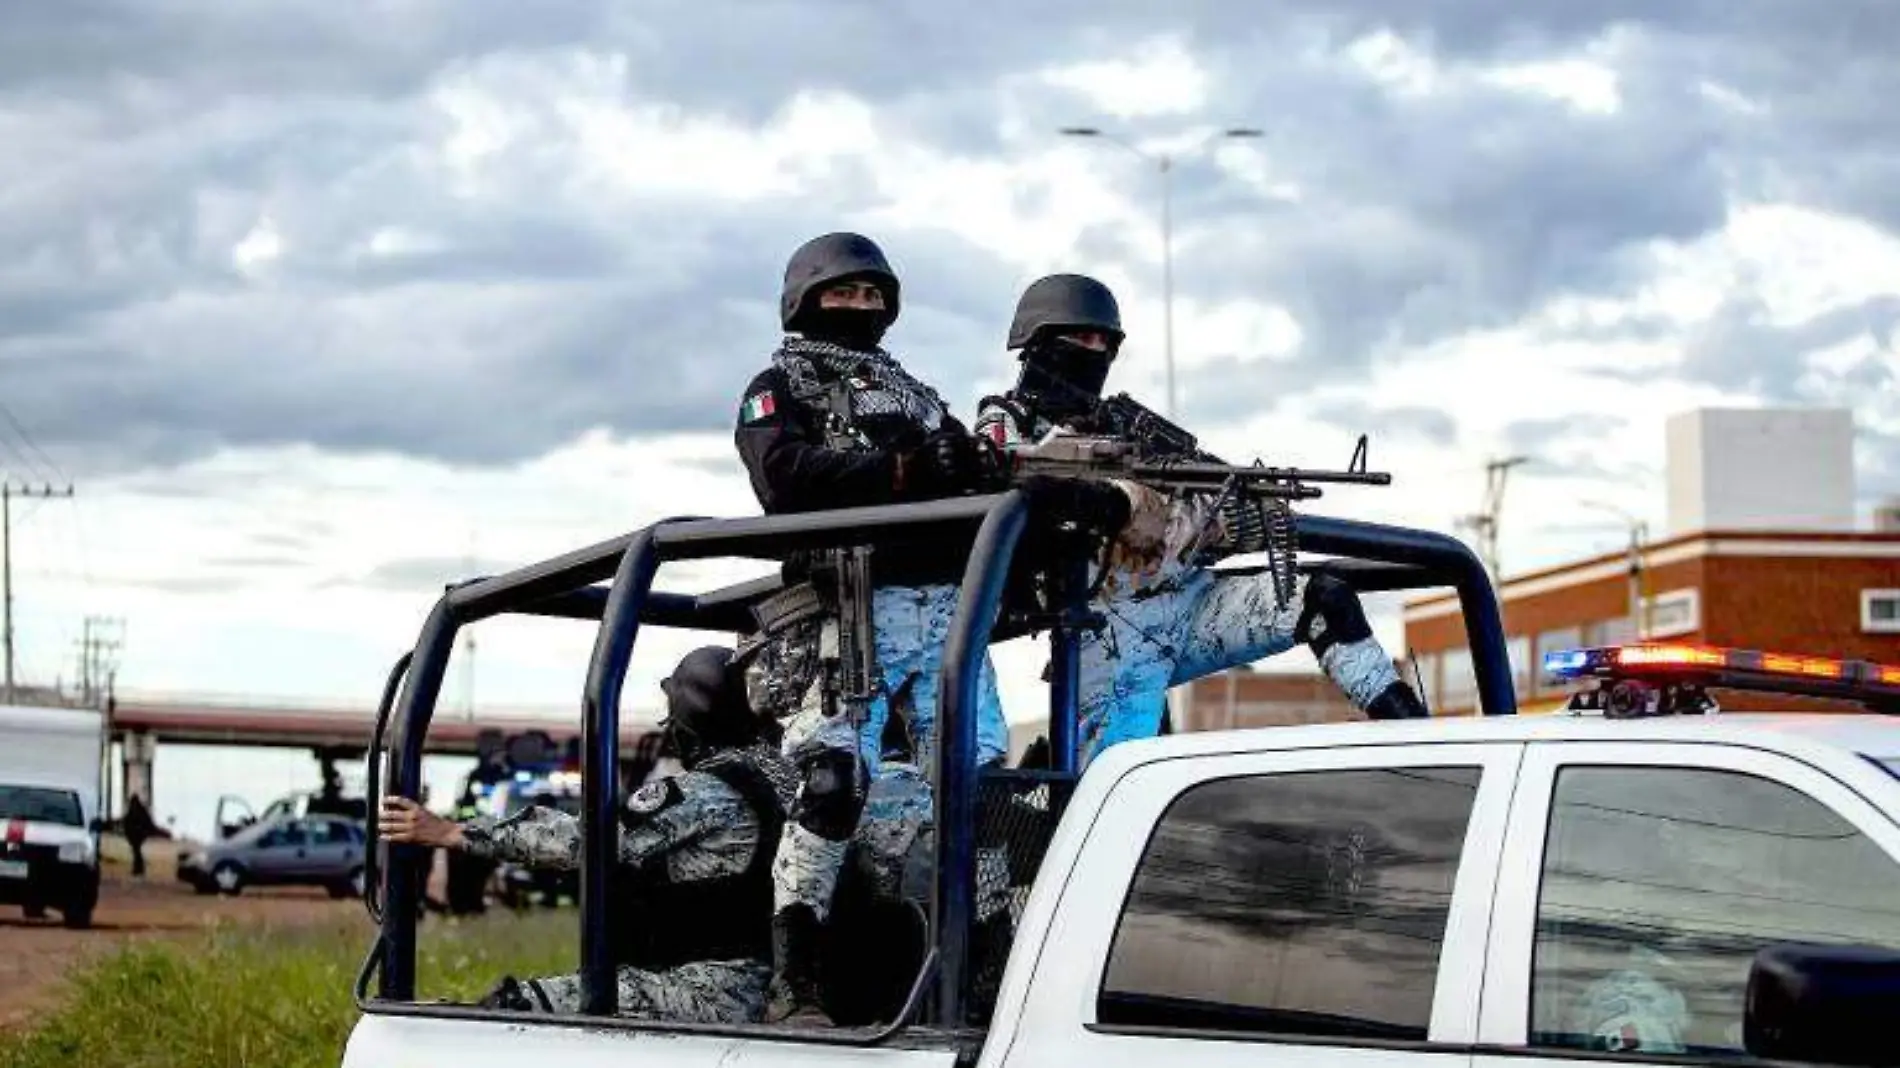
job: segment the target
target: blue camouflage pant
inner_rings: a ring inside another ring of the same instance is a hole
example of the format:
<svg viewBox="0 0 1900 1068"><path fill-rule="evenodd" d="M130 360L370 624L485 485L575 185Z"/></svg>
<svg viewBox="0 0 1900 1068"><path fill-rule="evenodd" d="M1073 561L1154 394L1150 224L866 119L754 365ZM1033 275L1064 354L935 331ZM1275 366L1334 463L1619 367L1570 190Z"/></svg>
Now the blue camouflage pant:
<svg viewBox="0 0 1900 1068"><path fill-rule="evenodd" d="M869 768L881 767L881 738L894 708L908 723L915 751L911 761L924 769L934 768L935 724L944 651L959 595L958 586L932 585L921 587L883 587L874 592L872 614L877 658L882 686L860 735L861 758ZM1000 699L992 659L986 649L981 669L976 714L978 725L978 765L1005 756L1008 748L1008 727Z"/></svg>
<svg viewBox="0 0 1900 1068"><path fill-rule="evenodd" d="M1083 765L1113 744L1158 734L1169 688L1207 675L1285 652L1301 641L1298 629L1304 605L1305 580L1300 578L1284 606L1277 605L1272 576L1266 572L1225 574L1190 563L1206 535L1201 504L1137 489L1132 519L1110 553L1107 576L1095 605L1108 619L1102 631L1082 637L1078 706L1078 765ZM1399 678L1390 659L1374 639L1332 644L1319 658L1321 670L1361 709Z"/></svg>
<svg viewBox="0 0 1900 1068"><path fill-rule="evenodd" d="M872 616L880 691L857 724L825 694L822 661L838 654L835 622L810 620L770 640L746 670L748 697L755 709L783 723L782 753L807 779L800 787L792 821L784 829L774 863L775 911L807 904L821 920L827 915L864 797L857 793L855 803L834 792L826 802L810 796L810 770L843 763L852 766L851 780L862 785L870 770L882 768L881 739L894 709L908 719L917 762L927 768L934 752L934 725L943 647L958 596L954 586L934 585L920 588L886 587L874 591ZM987 651L978 692L979 762L1005 754L1008 730ZM830 805L824 818L803 818L815 805ZM861 785L844 784L845 793L856 793ZM855 811L842 811L840 804L853 805Z"/></svg>

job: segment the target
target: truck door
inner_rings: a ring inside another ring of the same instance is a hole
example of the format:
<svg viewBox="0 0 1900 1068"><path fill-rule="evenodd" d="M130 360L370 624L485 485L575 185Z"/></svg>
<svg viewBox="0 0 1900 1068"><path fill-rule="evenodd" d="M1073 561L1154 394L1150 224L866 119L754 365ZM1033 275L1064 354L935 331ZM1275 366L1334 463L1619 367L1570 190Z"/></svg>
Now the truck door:
<svg viewBox="0 0 1900 1068"><path fill-rule="evenodd" d="M1134 768L1111 787L1066 879L1041 946L1018 945L986 1063L997 1053L1011 1064L1135 1068L1191 1058L1197 1066L1429 1065L1462 1068L1470 1063L1491 894L1520 746L1502 743L1341 747L1163 760ZM1008 1015L1013 998L1024 999L1019 1018Z"/></svg>
<svg viewBox="0 0 1900 1068"><path fill-rule="evenodd" d="M1745 1060L1743 1005L1752 959L1759 948L1780 942L1861 943L1900 949L1900 827L1841 777L1787 755L1736 743L1540 742L1528 750L1501 875L1480 1024L1481 1067ZM1868 780L1892 811L1900 811L1900 783Z"/></svg>

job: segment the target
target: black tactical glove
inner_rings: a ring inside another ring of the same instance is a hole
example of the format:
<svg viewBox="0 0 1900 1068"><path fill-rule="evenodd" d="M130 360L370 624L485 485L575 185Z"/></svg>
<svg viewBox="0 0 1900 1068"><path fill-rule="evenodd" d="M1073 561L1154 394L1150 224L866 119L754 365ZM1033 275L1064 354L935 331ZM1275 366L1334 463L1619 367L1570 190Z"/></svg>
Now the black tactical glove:
<svg viewBox="0 0 1900 1068"><path fill-rule="evenodd" d="M499 1009L514 1011L532 1011L537 1007L527 994L527 988L513 977L505 975L482 999L478 1004L480 1008Z"/></svg>
<svg viewBox="0 0 1900 1068"><path fill-rule="evenodd" d="M1107 537L1114 537L1125 527L1131 517L1132 505L1127 495L1115 485L1095 480L1036 475L1024 480L1019 486L1028 497L1033 516L1044 522L1071 522Z"/></svg>
<svg viewBox="0 0 1900 1068"><path fill-rule="evenodd" d="M931 433L917 449L903 455L899 460L905 490L912 496L924 499L956 495L980 487L982 467L976 439L964 431L941 429Z"/></svg>

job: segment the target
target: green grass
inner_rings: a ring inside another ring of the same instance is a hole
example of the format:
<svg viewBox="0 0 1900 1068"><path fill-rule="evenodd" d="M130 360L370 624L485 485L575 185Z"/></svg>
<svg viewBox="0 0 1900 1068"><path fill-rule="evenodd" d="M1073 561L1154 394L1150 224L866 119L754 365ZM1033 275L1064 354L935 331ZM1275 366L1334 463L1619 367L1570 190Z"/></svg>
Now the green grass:
<svg viewBox="0 0 1900 1068"><path fill-rule="evenodd" d="M66 1003L31 1031L0 1035L0 1068L48 1068L78 1064L122 1068L214 1068L218 1066L336 1066L357 1013L351 990L374 933L360 915L349 922L282 928L222 927L196 939L135 944L96 960L71 976ZM558 974L576 968L576 916L571 908L515 916L504 911L465 921L426 920L419 934L418 985L421 998L477 1001L504 972L520 976Z"/></svg>

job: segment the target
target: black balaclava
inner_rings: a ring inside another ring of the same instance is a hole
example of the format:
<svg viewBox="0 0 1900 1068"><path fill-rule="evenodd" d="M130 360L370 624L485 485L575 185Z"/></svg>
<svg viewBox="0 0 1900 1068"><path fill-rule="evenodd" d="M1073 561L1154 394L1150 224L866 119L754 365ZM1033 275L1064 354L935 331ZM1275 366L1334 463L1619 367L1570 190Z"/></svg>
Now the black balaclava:
<svg viewBox="0 0 1900 1068"><path fill-rule="evenodd" d="M1009 332L1008 349L1020 349L1022 367L1014 395L1035 414L1056 423L1089 413L1097 402L1124 336L1117 301L1103 282L1078 274L1056 274L1039 279L1027 288L1020 299ZM1093 331L1108 335L1110 347L1104 352L1065 339L1063 333Z"/></svg>

